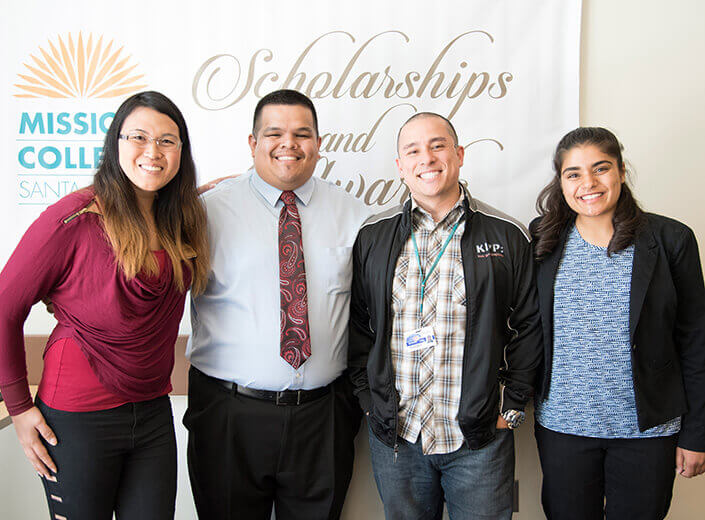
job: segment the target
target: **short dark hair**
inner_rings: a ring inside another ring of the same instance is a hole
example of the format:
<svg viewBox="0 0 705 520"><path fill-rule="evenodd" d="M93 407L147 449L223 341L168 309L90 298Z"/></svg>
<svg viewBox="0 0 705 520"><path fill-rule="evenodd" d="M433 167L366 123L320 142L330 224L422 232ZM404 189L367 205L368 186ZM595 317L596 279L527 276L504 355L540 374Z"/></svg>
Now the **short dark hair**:
<svg viewBox="0 0 705 520"><path fill-rule="evenodd" d="M537 211L542 217L539 224L532 227L531 232L535 239L534 250L536 258L540 260L549 255L557 245L563 230L574 222L576 214L568 205L563 194L561 186L561 174L565 154L573 148L592 145L598 148L607 155L615 159L619 171L626 175L626 170L622 154L623 146L611 131L600 127L579 127L567 133L558 143L553 158L554 176L550 183L539 193L536 204ZM635 236L645 219L644 214L625 180L621 187L621 191L613 218L614 233L608 245L607 251L608 255L622 250L634 243Z"/></svg>
<svg viewBox="0 0 705 520"><path fill-rule="evenodd" d="M398 131L396 144L397 152L399 154L399 141L401 133L405 126L416 119L420 118L429 117L435 117L439 118L444 121L447 125L456 147L458 146L459 142L457 133L453 125L450 120L443 116L439 114L432 112L418 112L405 121Z"/></svg>
<svg viewBox="0 0 705 520"><path fill-rule="evenodd" d="M316 111L312 101L305 95L295 90L287 89L281 89L269 93L259 100L255 108L253 121L252 133L256 138L262 110L268 105L279 105L302 106L308 108L311 112L316 136L320 135L318 129L318 121Z"/></svg>

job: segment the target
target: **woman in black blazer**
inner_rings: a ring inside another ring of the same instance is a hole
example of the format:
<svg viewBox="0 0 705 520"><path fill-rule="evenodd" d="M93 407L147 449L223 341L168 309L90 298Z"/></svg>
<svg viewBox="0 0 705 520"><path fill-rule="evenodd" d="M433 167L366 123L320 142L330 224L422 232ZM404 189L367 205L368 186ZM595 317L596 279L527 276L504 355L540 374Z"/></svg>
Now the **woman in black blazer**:
<svg viewBox="0 0 705 520"><path fill-rule="evenodd" d="M604 128L579 128L562 137L554 156L554 178L538 197L537 205L540 215L531 225L538 266L538 284L545 345L544 365L536 399L536 436L543 472L542 502L548 519L633 519L663 519L670 504L675 472L689 478L705 472L705 288L695 236L688 227L672 219L642 212L627 186L621 146L616 137Z"/></svg>

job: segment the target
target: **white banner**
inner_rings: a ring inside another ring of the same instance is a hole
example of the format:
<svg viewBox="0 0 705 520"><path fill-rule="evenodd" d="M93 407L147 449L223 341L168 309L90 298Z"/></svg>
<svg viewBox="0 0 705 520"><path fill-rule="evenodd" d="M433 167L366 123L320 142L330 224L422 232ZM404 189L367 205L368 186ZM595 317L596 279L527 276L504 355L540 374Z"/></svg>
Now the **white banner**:
<svg viewBox="0 0 705 520"><path fill-rule="evenodd" d="M2 165L0 180L0 266L5 262L24 230L46 205L75 189L90 184L102 150L102 140L116 108L129 94L150 88L165 93L182 109L189 127L200 181L246 170L253 163L247 143L255 102L270 90L293 87L311 96L317 108L323 144L317 174L334 182L376 208L398 203L406 193L394 166L396 134L400 125L416 111L435 111L452 119L467 153L461 175L474 195L528 223L537 193L550 177L551 152L561 135L578 124L579 89L580 0L489 0L332 3L328 1L246 3L225 1L164 3L126 0L108 5L92 1L13 2L3 8L0 64L4 79L0 86L0 145Z"/></svg>

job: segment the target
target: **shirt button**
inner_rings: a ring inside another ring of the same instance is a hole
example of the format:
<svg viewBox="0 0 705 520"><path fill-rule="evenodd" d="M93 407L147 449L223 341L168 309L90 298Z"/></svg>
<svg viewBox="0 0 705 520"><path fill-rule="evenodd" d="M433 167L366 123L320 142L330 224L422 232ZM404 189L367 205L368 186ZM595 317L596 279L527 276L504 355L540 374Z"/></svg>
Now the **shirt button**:
<svg viewBox="0 0 705 520"><path fill-rule="evenodd" d="M299 373L296 373L296 378L300 378L303 376Z"/></svg>

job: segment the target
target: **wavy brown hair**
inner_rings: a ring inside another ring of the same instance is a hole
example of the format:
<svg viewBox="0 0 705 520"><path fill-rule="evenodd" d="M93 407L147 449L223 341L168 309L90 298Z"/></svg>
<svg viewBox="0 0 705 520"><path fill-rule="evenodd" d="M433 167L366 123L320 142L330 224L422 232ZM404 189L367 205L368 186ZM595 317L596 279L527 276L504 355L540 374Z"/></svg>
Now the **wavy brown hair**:
<svg viewBox="0 0 705 520"><path fill-rule="evenodd" d="M127 99L118 109L106 134L102 159L94 178L94 191L102 213L105 230L114 251L118 265L128 279L132 279L141 271L154 275L158 274L158 263L149 246L150 238L148 225L139 208L133 185L119 165L119 134L125 120L136 108L143 107L149 108L168 116L178 127L182 144L179 170L173 179L158 191L154 202L153 209L158 240L169 256L173 267L174 282L180 291L186 291L182 261L190 265L192 273L192 292L196 295L205 289L209 268L209 250L207 238L205 209L197 193L195 165L191 154L190 141L184 118L174 103L161 93L149 91L136 94Z"/></svg>
<svg viewBox="0 0 705 520"><path fill-rule="evenodd" d="M568 205L563 195L561 185L561 174L564 156L571 148L592 145L596 146L604 153L615 159L619 171L626 174L622 153L623 147L613 133L602 127L580 127L565 135L557 145L553 159L554 176L550 183L539 193L536 204L536 208L541 218L537 225L530 226L535 242L534 248L536 259L541 260L551 253L559 241L561 233L574 222L577 215ZM634 243L635 237L645 218L625 179L621 187L621 191L613 218L614 232L607 249L607 255L623 250Z"/></svg>

